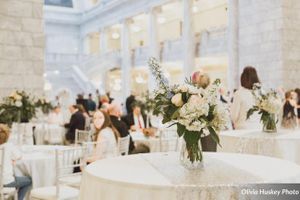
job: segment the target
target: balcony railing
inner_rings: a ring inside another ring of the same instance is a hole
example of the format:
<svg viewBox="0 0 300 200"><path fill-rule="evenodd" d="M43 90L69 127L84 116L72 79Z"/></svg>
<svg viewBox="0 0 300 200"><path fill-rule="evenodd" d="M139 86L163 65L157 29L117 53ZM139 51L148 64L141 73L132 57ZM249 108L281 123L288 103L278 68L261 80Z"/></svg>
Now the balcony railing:
<svg viewBox="0 0 300 200"><path fill-rule="evenodd" d="M217 28L209 29L200 33L196 39L196 56L199 57L222 55L223 55L227 53L227 27L219 27Z"/></svg>

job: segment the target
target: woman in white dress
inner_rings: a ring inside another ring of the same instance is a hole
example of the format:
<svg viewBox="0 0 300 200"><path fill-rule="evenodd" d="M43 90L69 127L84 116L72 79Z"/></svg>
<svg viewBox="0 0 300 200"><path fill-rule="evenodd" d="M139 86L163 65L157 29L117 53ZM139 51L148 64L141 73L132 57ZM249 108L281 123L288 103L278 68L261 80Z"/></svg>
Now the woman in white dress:
<svg viewBox="0 0 300 200"><path fill-rule="evenodd" d="M119 133L118 132L113 126L110 119L108 114L102 111L97 110L94 114L93 119L93 123L95 131L95 135L94 139L97 143L96 147L93 150L93 154L89 157L88 162L92 162L99 159L116 156L117 148L117 141L119 137Z"/></svg>
<svg viewBox="0 0 300 200"><path fill-rule="evenodd" d="M255 68L248 66L249 67L245 67L241 75L241 87L235 92L232 105L231 106L231 117L233 124L234 129L257 129L261 128L261 126L259 120L259 115L255 112L248 120L247 117L247 111L255 105L255 99L253 93L252 95L252 90L255 83L259 83L260 82Z"/></svg>

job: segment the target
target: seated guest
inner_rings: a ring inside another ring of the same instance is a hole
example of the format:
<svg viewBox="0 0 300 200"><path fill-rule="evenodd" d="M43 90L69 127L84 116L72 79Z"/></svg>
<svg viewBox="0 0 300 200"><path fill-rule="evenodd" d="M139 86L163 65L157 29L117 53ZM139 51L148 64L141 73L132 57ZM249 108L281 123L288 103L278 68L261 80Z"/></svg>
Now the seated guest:
<svg viewBox="0 0 300 200"><path fill-rule="evenodd" d="M3 147L5 152L4 158L3 169L3 178L2 180L4 187L14 187L19 190L18 191L18 198L19 200L23 200L26 195L26 193L30 190L31 186L31 178L26 176L14 176L13 169L13 165L16 161L17 160L21 159L21 154L12 144L8 143L7 142L10 134L10 130L9 129L6 125L2 124L0 124L0 147Z"/></svg>
<svg viewBox="0 0 300 200"><path fill-rule="evenodd" d="M99 104L99 108L98 106L99 110L101 108L103 104L109 103L109 97L106 95L101 95L100 97Z"/></svg>
<svg viewBox="0 0 300 200"><path fill-rule="evenodd" d="M65 124L65 127L69 129L68 130L65 136L67 144L68 143L69 143L73 144L75 140L75 133L76 129L80 130L84 130L85 126L85 119L84 115L80 112L77 105L73 105L69 107L69 111L70 111L72 115L71 116L70 122L67 124Z"/></svg>
<svg viewBox="0 0 300 200"><path fill-rule="evenodd" d="M295 113L295 108L297 108L297 104L294 98L293 99L294 92L290 91L289 91L285 93L285 102L283 108L283 113L282 124L281 124L283 128L293 129L297 127L297 117Z"/></svg>
<svg viewBox="0 0 300 200"><path fill-rule="evenodd" d="M128 98L127 96L126 103L126 108L127 114L129 114L133 112L132 107L133 103L136 101L135 97L135 93L132 91L130 96Z"/></svg>
<svg viewBox="0 0 300 200"><path fill-rule="evenodd" d="M49 113L48 119L48 123L51 124L62 125L64 124L64 120L63 115L61 111L61 108L59 106L55 106L50 114Z"/></svg>
<svg viewBox="0 0 300 200"><path fill-rule="evenodd" d="M297 95L297 101L296 99L297 105L297 111L298 123L300 123L300 90L298 87L297 89L296 87L295 92Z"/></svg>
<svg viewBox="0 0 300 200"><path fill-rule="evenodd" d="M142 114L141 107L138 103L134 103L132 106L132 108L133 112L129 114L122 118L122 120L126 123L128 127L131 131L135 131L142 130L146 128L146 116Z"/></svg>
<svg viewBox="0 0 300 200"><path fill-rule="evenodd" d="M101 159L114 156L116 155L117 147L117 141L120 136L118 131L113 126L111 122L110 118L108 114L102 111L96 111L93 117L93 126L95 130L94 138L94 142L95 141L99 142L93 151L93 154L88 159L89 163L99 159Z"/></svg>
<svg viewBox="0 0 300 200"><path fill-rule="evenodd" d="M78 106L78 110L82 113L85 119L85 128L83 129L87 130L91 130L90 129L91 120L89 115L83 105L79 104L80 105L76 105Z"/></svg>
<svg viewBox="0 0 300 200"><path fill-rule="evenodd" d="M103 103L100 109L105 112L108 113L108 109L110 105L109 103Z"/></svg>
<svg viewBox="0 0 300 200"><path fill-rule="evenodd" d="M121 114L122 114L121 110L121 106L115 103L112 103L109 107L109 113L111 121L113 125L118 131L119 132L121 137L125 137L129 135L128 129L126 123L120 120ZM148 146L142 144L138 145L135 145L131 137L130 135L130 137L129 154L146 153L150 152L150 150Z"/></svg>

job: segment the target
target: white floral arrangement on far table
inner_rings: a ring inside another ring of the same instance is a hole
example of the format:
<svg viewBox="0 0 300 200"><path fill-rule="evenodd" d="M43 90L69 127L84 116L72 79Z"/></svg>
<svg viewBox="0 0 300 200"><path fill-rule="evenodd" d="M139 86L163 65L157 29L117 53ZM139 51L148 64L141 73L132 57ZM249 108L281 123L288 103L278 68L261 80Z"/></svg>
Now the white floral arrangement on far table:
<svg viewBox="0 0 300 200"><path fill-rule="evenodd" d="M247 120L254 112L258 112L261 116L260 120L263 124L263 131L266 132L276 132L277 130L276 124L278 123L277 117L279 113L282 108L283 104L280 96L275 90L271 89L267 91L263 90L260 84L255 84L253 88L253 93L255 100L255 104L247 113Z"/></svg>

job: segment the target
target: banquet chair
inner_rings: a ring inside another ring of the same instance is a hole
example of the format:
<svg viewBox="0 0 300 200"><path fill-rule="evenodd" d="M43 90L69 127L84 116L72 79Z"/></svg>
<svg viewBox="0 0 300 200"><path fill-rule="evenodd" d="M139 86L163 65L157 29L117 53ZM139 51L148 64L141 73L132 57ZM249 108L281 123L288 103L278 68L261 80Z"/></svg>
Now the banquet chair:
<svg viewBox="0 0 300 200"><path fill-rule="evenodd" d="M92 138L91 131L81 130L76 129L75 134L75 146L78 145L85 143L83 142L88 142L92 140Z"/></svg>
<svg viewBox="0 0 300 200"><path fill-rule="evenodd" d="M4 187L3 184L3 166L5 153L5 149L2 147L0 147L0 154L1 158L0 169L0 200L8 199L12 197L16 200L18 199L17 189L12 187Z"/></svg>
<svg viewBox="0 0 300 200"><path fill-rule="evenodd" d="M179 144L179 140L178 136L174 130L170 129L160 129L159 132L159 144L160 152L177 151L178 151L179 147L178 149Z"/></svg>
<svg viewBox="0 0 300 200"><path fill-rule="evenodd" d="M73 173L74 168L78 167L80 168L84 168L86 164L85 158L86 152L85 148L80 146L81 147L75 147L64 149L56 149L55 155L56 169L56 185L54 186L45 187L33 189L31 192L31 199L34 200L55 200L53 199L65 200L78 199L79 190L75 188L70 186L66 183L66 179L70 178L74 178L81 175L81 172Z"/></svg>
<svg viewBox="0 0 300 200"><path fill-rule="evenodd" d="M117 147L117 155L128 155L129 149L130 135L125 136L127 137L120 137L118 138Z"/></svg>

